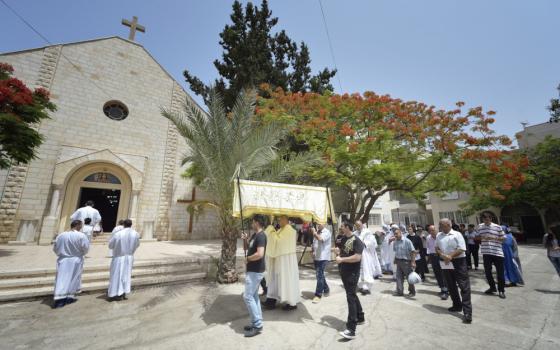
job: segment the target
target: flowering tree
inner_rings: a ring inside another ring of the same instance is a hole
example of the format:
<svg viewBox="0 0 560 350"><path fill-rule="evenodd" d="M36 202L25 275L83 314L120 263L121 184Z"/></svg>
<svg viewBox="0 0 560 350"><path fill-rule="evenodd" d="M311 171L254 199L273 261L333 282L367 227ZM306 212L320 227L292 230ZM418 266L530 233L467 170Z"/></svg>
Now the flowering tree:
<svg viewBox="0 0 560 350"><path fill-rule="evenodd" d="M347 191L352 219L367 220L371 209L378 198L388 191L398 191L421 201L429 191L439 193L456 190L470 192L478 198L502 198L503 193L520 186L524 179L522 171L527 161L523 156L513 151L509 137L497 135L491 128L493 111L485 111L480 107L463 110L464 102L458 102L456 110L441 110L416 101L405 101L385 95L381 96L372 92L348 95L286 93L280 90L270 91L271 99L260 99L258 113L264 121L283 121L300 142L305 142L311 150L318 151L323 155L324 167L310 169L312 178L317 182L339 187Z"/></svg>
<svg viewBox="0 0 560 350"><path fill-rule="evenodd" d="M8 168L12 162L19 163L27 163L36 157L35 149L42 143L43 138L35 128L33 128L33 124L37 123L44 119L48 118L48 111L55 111L56 107L49 99L49 94L47 90L39 88L32 91L21 81L11 76L13 72L13 67L4 63L0 63L0 169Z"/></svg>

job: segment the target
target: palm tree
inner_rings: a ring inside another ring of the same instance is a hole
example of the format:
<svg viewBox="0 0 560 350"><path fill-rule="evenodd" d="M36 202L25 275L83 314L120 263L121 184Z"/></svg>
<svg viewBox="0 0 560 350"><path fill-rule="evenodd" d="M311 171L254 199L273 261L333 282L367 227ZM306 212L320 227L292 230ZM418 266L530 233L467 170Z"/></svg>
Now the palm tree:
<svg viewBox="0 0 560 350"><path fill-rule="evenodd" d="M237 282L238 276L235 267L236 243L239 233L240 221L232 217L233 186L235 178L251 179L281 180L308 166L316 164L318 160L314 155L308 154L294 156L289 159L276 148L285 134L284 128L275 123L260 123L255 120L254 114L256 95L254 91L243 91L238 97L230 113L227 113L221 96L217 92L211 91L207 105L208 113L203 112L191 99L186 99L183 110L179 113L163 110L162 115L173 122L187 143L187 155L183 160L183 164L190 164L185 175L195 181L196 185L208 194L211 200L191 203L189 210L197 212L209 207L216 211L221 229L222 244L221 255L218 268L218 281L222 283Z"/></svg>

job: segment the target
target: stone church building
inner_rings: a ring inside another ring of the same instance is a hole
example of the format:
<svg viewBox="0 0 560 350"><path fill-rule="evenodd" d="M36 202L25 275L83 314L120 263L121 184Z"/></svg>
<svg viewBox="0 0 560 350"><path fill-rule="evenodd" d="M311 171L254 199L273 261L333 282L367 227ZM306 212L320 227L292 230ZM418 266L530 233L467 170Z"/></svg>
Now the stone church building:
<svg viewBox="0 0 560 350"><path fill-rule="evenodd" d="M173 124L161 116L161 109L181 110L184 99L190 98L180 85L158 63L143 46L135 42L116 37L105 38L0 54L0 62L10 63L15 69L14 75L30 87L43 87L49 90L53 101L59 109L37 127L45 139L38 151L38 157L27 165L16 165L0 172L0 243L17 241L49 244L56 233L69 229L69 215L88 200L93 200L103 219L103 230L109 233L119 219L130 217L143 239L173 240L217 238L219 232L210 212L195 220L186 210L188 203L202 194L196 192L191 182L181 177L184 168L180 165L187 148Z"/></svg>

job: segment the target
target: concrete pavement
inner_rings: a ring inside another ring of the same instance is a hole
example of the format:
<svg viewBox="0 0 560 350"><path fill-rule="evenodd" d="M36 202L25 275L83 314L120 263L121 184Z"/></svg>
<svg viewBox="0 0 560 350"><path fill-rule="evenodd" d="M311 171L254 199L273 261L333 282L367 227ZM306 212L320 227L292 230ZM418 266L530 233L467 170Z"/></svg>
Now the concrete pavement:
<svg viewBox="0 0 560 350"><path fill-rule="evenodd" d="M48 301L35 301L0 305L0 349L236 349L415 349L560 349L560 281L542 248L522 246L520 250L526 286L506 289L507 300L482 294L487 287L482 270L471 273L474 322L470 325L461 324L460 314L449 314L446 309L451 305L451 301L441 301L436 295L438 291L431 273L427 282L418 287L417 296L413 299L391 296L395 284L386 277L374 285L374 294L360 298L366 313L367 324L358 327L358 338L352 341L342 341L337 332L343 330L347 312L345 295L334 266L330 268L327 278L331 288L331 295L317 304L311 304L315 282L314 271L306 268L300 270L300 279L303 301L293 313L278 310L264 312L265 326L263 334L251 339L243 338L242 329L249 319L241 297L244 284L220 285L210 283L168 286L137 290L128 301L113 303L106 302L101 294L82 295L78 302L59 310L51 310Z"/></svg>

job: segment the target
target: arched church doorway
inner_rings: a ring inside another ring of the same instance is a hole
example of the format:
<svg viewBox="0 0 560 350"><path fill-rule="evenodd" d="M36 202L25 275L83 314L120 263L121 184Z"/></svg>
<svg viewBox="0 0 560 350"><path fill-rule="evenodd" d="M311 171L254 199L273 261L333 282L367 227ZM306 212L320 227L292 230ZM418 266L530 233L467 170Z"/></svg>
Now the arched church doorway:
<svg viewBox="0 0 560 350"><path fill-rule="evenodd" d="M129 216L129 207L132 184L130 178L124 169L112 164L106 163L92 163L84 166L75 171L68 180L66 185L62 213L61 211L60 232L68 229L70 217L75 210L85 205L87 201L92 200L95 204L95 208L99 211L102 218L102 226L104 232L111 232L118 220Z"/></svg>

